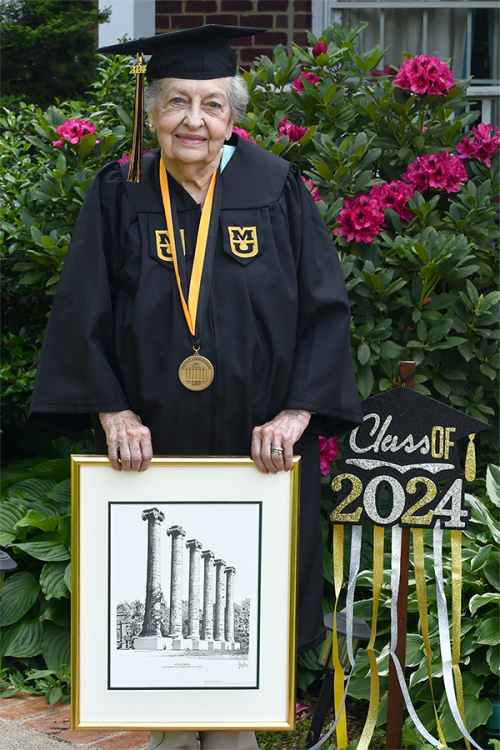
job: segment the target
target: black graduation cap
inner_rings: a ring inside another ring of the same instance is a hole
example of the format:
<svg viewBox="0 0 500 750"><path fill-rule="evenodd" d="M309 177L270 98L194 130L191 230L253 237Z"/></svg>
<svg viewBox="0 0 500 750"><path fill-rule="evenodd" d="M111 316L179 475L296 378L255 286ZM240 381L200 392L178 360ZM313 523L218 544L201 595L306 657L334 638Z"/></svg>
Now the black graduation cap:
<svg viewBox="0 0 500 750"><path fill-rule="evenodd" d="M255 27L243 27L214 24L210 24L199 27L167 33L99 48L96 52L107 53L137 55L138 64L131 69L136 75L136 90L133 143L131 153L131 162L128 177L129 181L140 182L142 174L142 140L143 97L144 73L148 82L166 77L199 80L203 80L234 76L236 72L236 58L228 43L230 39L264 33L267 29ZM146 66L143 62L143 55L152 55Z"/></svg>
<svg viewBox="0 0 500 750"><path fill-rule="evenodd" d="M464 503L464 483L461 476L457 442L464 437L469 437L465 466L465 479L472 482L475 477L474 435L490 426L486 423L406 387L402 386L362 401L363 423L351 431L345 443L341 464L341 471L333 477L331 487L334 492L344 494L329 511L328 518L331 524L360 523L366 519L377 525L388 526L396 524L430 529L438 520L448 529L465 529L471 511Z"/></svg>
<svg viewBox="0 0 500 750"><path fill-rule="evenodd" d="M382 472L406 479L422 473L437 480L459 476L460 466L457 444L458 440L468 436L469 442L466 463L466 479L471 482L474 478L475 455L473 440L475 435L490 425L407 387L398 387L362 401L363 424L351 431L346 441L341 464L345 470L368 475Z"/></svg>

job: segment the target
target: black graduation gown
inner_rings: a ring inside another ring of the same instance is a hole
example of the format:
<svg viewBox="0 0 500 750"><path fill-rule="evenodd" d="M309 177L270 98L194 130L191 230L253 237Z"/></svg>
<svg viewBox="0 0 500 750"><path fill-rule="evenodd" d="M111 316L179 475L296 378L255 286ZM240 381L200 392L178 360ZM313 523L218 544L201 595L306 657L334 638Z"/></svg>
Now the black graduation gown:
<svg viewBox="0 0 500 750"><path fill-rule="evenodd" d="M159 183L159 151L144 158L143 183L126 183L127 166L113 162L102 169L91 185L78 218L53 305L38 368L30 414L32 420L52 428L73 433L96 426L96 451L106 453L104 434L96 416L98 412L132 409L151 430L154 455L249 455L252 428L273 418L284 408L302 408L314 412L310 425L294 452L302 454L299 599L299 651L317 645L323 637L321 598L323 585L320 519L319 453L317 435L330 436L346 431L363 420L351 364L349 336L350 311L339 261L331 237L296 167L255 145L233 135L236 150L221 175L221 209L212 280L200 351L215 365L215 380L209 388L195 393L184 388L178 377L179 364L194 351L182 310L172 262L165 239L166 224ZM201 210L189 194L169 175L169 185L183 236L189 273Z"/></svg>

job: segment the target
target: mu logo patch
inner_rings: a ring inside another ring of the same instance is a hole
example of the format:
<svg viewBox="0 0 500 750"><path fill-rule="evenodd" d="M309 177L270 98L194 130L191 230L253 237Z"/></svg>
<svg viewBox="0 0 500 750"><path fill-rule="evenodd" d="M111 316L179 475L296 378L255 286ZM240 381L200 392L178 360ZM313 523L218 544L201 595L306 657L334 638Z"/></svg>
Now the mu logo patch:
<svg viewBox="0 0 500 750"><path fill-rule="evenodd" d="M227 226L232 254L242 258L251 258L257 255L259 251L258 247L257 232L256 226L248 227L243 227Z"/></svg>
<svg viewBox="0 0 500 750"><path fill-rule="evenodd" d="M156 244L157 255L161 260L173 262L172 253L167 231L165 230L155 230ZM181 229L180 232L184 256L186 253L185 244L184 229Z"/></svg>

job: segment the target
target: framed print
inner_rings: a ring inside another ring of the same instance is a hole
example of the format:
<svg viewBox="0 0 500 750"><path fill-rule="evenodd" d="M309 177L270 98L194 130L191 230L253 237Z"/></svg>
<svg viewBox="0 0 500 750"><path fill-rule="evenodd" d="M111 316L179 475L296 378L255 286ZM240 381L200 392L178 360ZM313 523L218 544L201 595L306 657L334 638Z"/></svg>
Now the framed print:
<svg viewBox="0 0 500 750"><path fill-rule="evenodd" d="M154 458L147 472L115 472L105 456L72 456L72 725L74 729L293 730L295 721L295 676L298 501L300 458L295 456L291 472L263 475L249 458Z"/></svg>

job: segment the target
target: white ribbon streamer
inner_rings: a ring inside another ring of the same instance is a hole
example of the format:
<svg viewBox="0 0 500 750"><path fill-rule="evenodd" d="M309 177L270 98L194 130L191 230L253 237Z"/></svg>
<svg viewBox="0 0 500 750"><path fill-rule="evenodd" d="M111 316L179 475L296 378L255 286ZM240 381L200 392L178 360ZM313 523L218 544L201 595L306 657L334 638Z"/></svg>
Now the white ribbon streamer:
<svg viewBox="0 0 500 750"><path fill-rule="evenodd" d="M309 750L316 750L324 744L334 731L342 713L347 695L349 684L355 665L355 658L353 652L353 608L355 587L360 565L360 557L362 538L362 525L354 525L352 528L350 565L348 587L346 597L346 642L349 661L351 666L351 670L347 678L342 703L334 722L324 737L311 747Z"/></svg>
<svg viewBox="0 0 500 750"><path fill-rule="evenodd" d="M391 572L391 629L390 652L397 674L399 683L405 702L408 712L415 726L421 735L432 745L437 748L442 748L447 747L438 740L433 737L425 728L417 716L410 697L399 660L395 652L398 640L398 628L397 609L400 581L401 543L402 528L397 525L393 525L392 531ZM451 649L450 651L450 671L451 669Z"/></svg>
<svg viewBox="0 0 500 750"><path fill-rule="evenodd" d="M440 520L437 520L434 528L433 537L434 558L436 581L436 593L438 613L438 621L444 686L451 712L456 723L465 738L479 750L483 750L471 737L464 724L458 708L454 685L452 665L452 657L446 596L444 590L443 567L442 553L443 549L443 531Z"/></svg>

